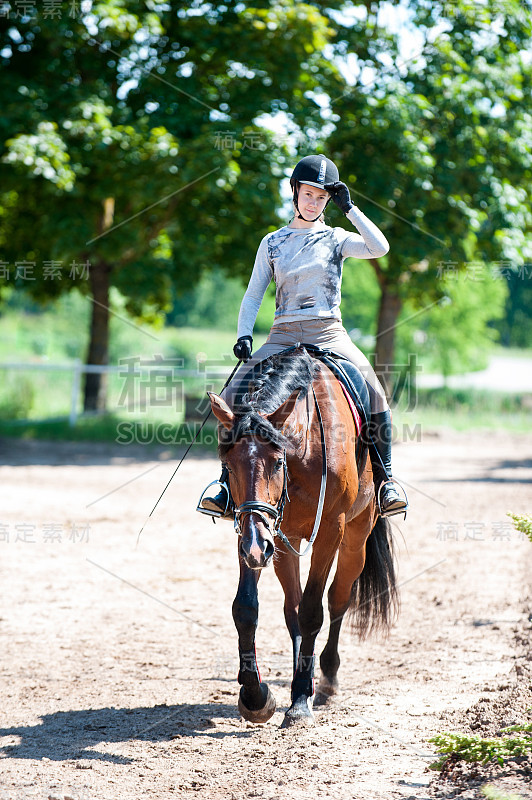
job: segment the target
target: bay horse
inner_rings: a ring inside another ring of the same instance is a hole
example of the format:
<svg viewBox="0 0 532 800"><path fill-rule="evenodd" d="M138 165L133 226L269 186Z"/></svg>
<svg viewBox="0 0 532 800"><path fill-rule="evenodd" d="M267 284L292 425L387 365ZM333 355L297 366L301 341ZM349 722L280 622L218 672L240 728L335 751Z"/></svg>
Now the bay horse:
<svg viewBox="0 0 532 800"><path fill-rule="evenodd" d="M300 346L269 357L245 385L246 393L232 408L219 395L209 393L213 413L219 421L219 456L228 469L230 488L235 507L240 575L232 612L238 635L240 689L238 707L243 719L264 724L275 712L276 702L267 684L261 681L255 650L255 635L258 622L258 583L262 569L272 563L284 591L284 616L293 644L293 673L290 708L286 711L282 728L301 723L313 724L312 700L314 693L314 644L323 623L323 593L336 553L339 561L328 594L330 622L328 639L320 657L321 676L313 704L322 705L337 691L338 643L343 616L350 610L355 629L363 637L376 628L389 628L397 608L397 591L389 521L377 515L372 470L366 447L357 467L356 452L357 436L353 415L340 384L329 369ZM299 552L303 540L314 539L306 588L301 590ZM316 520L318 504L321 518Z"/></svg>

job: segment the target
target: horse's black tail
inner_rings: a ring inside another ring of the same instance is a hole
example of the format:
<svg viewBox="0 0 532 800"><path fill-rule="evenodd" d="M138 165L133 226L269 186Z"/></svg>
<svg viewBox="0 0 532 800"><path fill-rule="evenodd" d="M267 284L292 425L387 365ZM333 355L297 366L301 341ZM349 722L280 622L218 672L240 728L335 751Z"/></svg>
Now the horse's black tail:
<svg viewBox="0 0 532 800"><path fill-rule="evenodd" d="M380 630L387 632L395 620L398 611L399 603L394 561L393 542L390 520L379 516L366 544L366 559L363 571L353 585L348 613L354 628L361 639L372 633Z"/></svg>

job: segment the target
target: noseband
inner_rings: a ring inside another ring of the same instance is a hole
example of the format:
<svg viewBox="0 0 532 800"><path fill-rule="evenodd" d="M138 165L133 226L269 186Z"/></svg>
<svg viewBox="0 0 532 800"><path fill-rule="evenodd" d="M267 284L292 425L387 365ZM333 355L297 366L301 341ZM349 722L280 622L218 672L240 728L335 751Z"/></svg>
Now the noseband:
<svg viewBox="0 0 532 800"><path fill-rule="evenodd" d="M283 489L278 503L274 505L261 501L246 501L234 510L234 522L235 530L240 537L242 535L241 524L242 518L249 514L255 514L259 516L272 535L279 537L285 546L291 553L300 557L304 556L312 546L319 530L324 504L327 476L327 457L323 421L314 388L312 386L312 392L319 423L322 455L322 470L320 490L314 526L306 548L303 552L296 550L282 531L280 527L282 521L285 503L288 499L287 484L288 477L286 459L286 448L283 452Z"/></svg>

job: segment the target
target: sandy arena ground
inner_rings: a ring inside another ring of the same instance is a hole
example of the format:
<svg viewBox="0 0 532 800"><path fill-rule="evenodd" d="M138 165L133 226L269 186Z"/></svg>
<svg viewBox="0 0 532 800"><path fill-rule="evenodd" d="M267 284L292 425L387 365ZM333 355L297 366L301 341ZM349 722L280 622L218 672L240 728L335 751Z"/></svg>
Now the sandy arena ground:
<svg viewBox="0 0 532 800"><path fill-rule="evenodd" d="M1 583L0 632L2 687L0 717L0 799L137 800L144 797L240 800L247 798L383 800L448 796L483 797L476 788L455 796L433 783L435 773L427 769L436 752L428 740L484 697L492 697L496 688L514 686L522 673L515 633L526 624L532 545L515 531L505 512L532 512L532 435L439 433L395 446L395 473L408 485L411 507L406 521L395 522L402 604L400 617L388 640L357 641L345 627L341 639L341 691L328 708L317 709L315 729L279 729L289 699L291 648L282 613L282 593L271 568L261 578L257 650L262 674L276 695L278 710L270 722L259 727L240 721L237 710L237 643L230 609L237 585L236 541L231 523L213 524L194 510L201 488L219 472L216 459L199 454L186 460L136 545L138 531L176 465L177 452L134 447L2 440L1 450L2 515L0 519ZM507 775L494 783L532 799L529 777ZM525 719L525 708L508 706L507 724ZM318 639L318 653L327 638L324 629Z"/></svg>

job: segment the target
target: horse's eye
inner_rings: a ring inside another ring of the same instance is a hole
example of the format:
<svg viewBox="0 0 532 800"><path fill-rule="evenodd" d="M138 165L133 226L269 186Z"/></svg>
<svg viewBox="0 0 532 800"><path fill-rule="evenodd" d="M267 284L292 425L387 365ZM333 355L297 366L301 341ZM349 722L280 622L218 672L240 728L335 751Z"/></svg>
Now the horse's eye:
<svg viewBox="0 0 532 800"><path fill-rule="evenodd" d="M282 458L279 458L275 463L274 467L274 471L279 471L282 467L284 462Z"/></svg>

